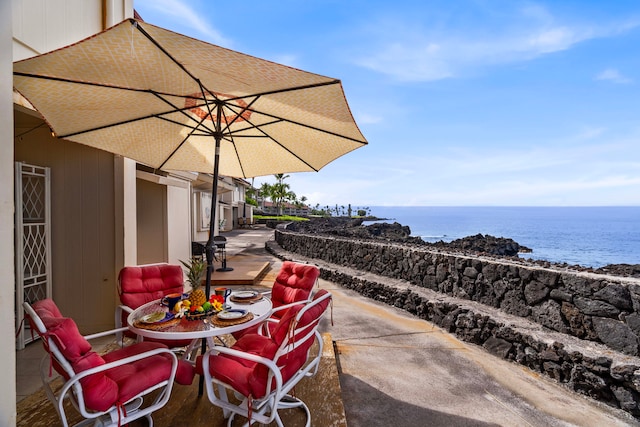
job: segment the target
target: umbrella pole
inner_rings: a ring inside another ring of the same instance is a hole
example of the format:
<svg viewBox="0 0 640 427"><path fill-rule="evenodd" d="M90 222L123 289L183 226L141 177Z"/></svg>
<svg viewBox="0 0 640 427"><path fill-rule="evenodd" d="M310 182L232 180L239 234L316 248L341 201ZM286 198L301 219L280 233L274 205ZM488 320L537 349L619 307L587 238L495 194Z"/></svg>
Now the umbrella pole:
<svg viewBox="0 0 640 427"><path fill-rule="evenodd" d="M214 251L215 253L214 239L215 223L217 216L217 191L218 171L221 133L215 133L215 155L214 162L213 183L211 205L211 217L209 227L209 236L205 248L207 263L205 290L206 297L208 302L210 295L210 286L211 278L214 269L213 265ZM199 383L199 396L203 396L204 382L204 376L200 376ZM203 339L201 345L201 354L205 355L207 348L207 343L205 339Z"/></svg>
<svg viewBox="0 0 640 427"><path fill-rule="evenodd" d="M217 219L217 190L218 172L220 143L220 139L216 134L215 157L214 164L213 183L211 205L211 218L209 228L209 236L205 248L207 264L205 291L208 300L210 296L210 282L213 271L213 261L215 249L214 241L215 223Z"/></svg>

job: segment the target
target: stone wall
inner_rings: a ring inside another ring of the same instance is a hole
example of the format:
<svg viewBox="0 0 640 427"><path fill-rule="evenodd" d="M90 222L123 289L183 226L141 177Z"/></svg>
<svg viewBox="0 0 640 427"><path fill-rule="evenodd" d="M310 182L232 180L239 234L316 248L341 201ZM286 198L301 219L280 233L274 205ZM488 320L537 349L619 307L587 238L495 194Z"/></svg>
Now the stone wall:
<svg viewBox="0 0 640 427"><path fill-rule="evenodd" d="M436 324L466 341L481 345L497 356L517 362L553 378L576 391L640 417L640 361L638 357L640 329L640 280L544 268L519 262L430 251L423 248L294 233L279 229L274 233L280 249L341 267L321 267L322 277L377 300L402 308L415 315ZM350 269L370 274L379 279L369 279L360 274L353 274ZM408 286L393 284L398 280L405 282Z"/></svg>

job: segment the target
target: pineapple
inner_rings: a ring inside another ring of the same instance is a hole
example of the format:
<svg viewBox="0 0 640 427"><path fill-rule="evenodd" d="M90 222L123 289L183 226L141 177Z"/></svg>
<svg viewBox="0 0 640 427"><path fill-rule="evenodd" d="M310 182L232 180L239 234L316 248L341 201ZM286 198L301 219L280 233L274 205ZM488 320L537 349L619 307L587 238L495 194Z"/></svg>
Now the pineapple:
<svg viewBox="0 0 640 427"><path fill-rule="evenodd" d="M204 291L201 286L202 280L206 272L207 266L206 262L200 258L194 257L189 264L188 262L180 261L187 269L187 279L191 286L192 290L189 297L192 307L201 307L206 301L206 296Z"/></svg>

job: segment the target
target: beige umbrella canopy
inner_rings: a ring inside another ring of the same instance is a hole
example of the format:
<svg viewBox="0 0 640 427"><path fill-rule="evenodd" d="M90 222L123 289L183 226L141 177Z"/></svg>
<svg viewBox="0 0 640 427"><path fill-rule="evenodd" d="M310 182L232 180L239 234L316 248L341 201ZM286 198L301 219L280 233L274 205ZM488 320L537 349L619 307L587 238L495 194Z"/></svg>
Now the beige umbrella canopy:
<svg viewBox="0 0 640 427"><path fill-rule="evenodd" d="M317 171L336 158L367 144L352 116L339 80L285 66L213 45L130 18L83 41L49 53L14 63L14 88L41 113L56 136L124 156L157 169L197 171L214 174L211 226L207 254L209 265L207 280L209 284L213 254L213 228L218 174L234 177L250 177L289 172Z"/></svg>
<svg viewBox="0 0 640 427"><path fill-rule="evenodd" d="M14 64L14 87L41 112L56 136L129 157L157 169L198 171L211 174L215 163L212 136L221 133L219 174L236 177L249 177L289 172L316 171L334 159L366 144L350 112L339 80L299 70L223 48L135 20L127 20L94 36L73 45Z"/></svg>

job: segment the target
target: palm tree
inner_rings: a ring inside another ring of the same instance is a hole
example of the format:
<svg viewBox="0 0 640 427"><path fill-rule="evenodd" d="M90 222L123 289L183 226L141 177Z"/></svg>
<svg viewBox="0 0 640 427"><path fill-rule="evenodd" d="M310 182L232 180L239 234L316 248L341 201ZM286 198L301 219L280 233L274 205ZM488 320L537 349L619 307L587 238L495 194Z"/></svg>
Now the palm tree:
<svg viewBox="0 0 640 427"><path fill-rule="evenodd" d="M272 189L272 185L268 183L264 182L261 186L259 190L261 205L261 207L264 211L264 202L265 198L271 198Z"/></svg>
<svg viewBox="0 0 640 427"><path fill-rule="evenodd" d="M278 183L281 184L283 183L284 179L286 179L290 177L290 175L280 174L276 174L274 175Z"/></svg>
<svg viewBox="0 0 640 427"><path fill-rule="evenodd" d="M278 215L282 215L282 207L284 203L291 200L295 200L295 193L294 193L288 189L290 188L289 184L279 182L273 185L272 186L270 195L273 202L277 206Z"/></svg>

